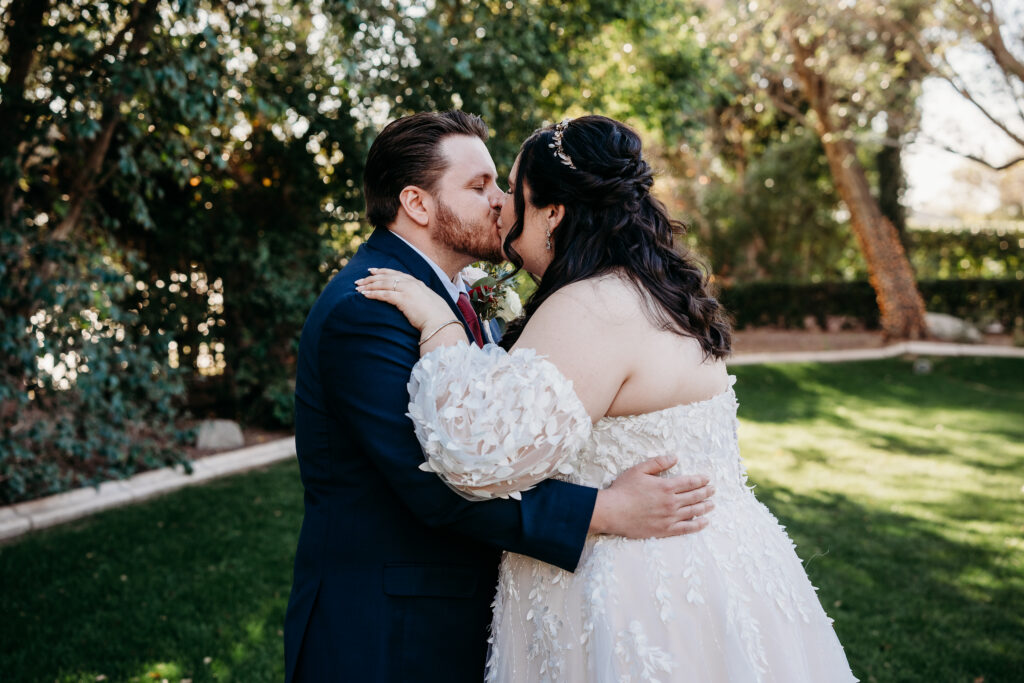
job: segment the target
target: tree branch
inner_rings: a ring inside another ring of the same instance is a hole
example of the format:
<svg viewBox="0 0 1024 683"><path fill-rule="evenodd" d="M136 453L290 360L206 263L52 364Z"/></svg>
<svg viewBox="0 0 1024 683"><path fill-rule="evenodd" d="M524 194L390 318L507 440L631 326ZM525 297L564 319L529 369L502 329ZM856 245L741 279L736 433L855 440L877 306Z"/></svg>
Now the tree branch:
<svg viewBox="0 0 1024 683"><path fill-rule="evenodd" d="M767 94L777 108L794 118L803 126L810 128L810 125L804 113L800 111L792 104L768 88Z"/></svg>
<svg viewBox="0 0 1024 683"><path fill-rule="evenodd" d="M70 198L68 211L57 227L50 235L50 239L56 241L68 239L76 228L81 218L85 205L98 186L97 178L112 141L114 131L121 118L119 109L125 95L118 93L104 103L104 112L101 130L81 167L75 175L69 193ZM147 0L139 12L140 20L127 49L129 57L137 55L149 39L158 19L157 6L160 0Z"/></svg>
<svg viewBox="0 0 1024 683"><path fill-rule="evenodd" d="M1001 22L992 3L987 3L986 7L980 6L973 1L955 3L965 16L971 16L979 19L981 26L973 32L976 40L987 49L996 63L1004 73L1011 73L1024 82L1024 65L1006 46L1000 30Z"/></svg>
<svg viewBox="0 0 1024 683"><path fill-rule="evenodd" d="M22 127L19 123L21 112L25 105L25 87L34 62L37 44L42 25L42 19L50 4L49 0L15 0L8 8L4 33L7 40L7 50L4 58L9 68L6 81L3 85L3 97L0 101L0 158L11 158L18 166L18 135ZM14 216L15 181L13 177L0 178L0 199L3 203L3 215L5 223Z"/></svg>
<svg viewBox="0 0 1024 683"><path fill-rule="evenodd" d="M1024 161L1024 156L1018 157L1000 165L995 165L980 157L969 153L962 152L946 145L940 145L944 150L975 162L981 164L994 171L1003 171L1015 166Z"/></svg>

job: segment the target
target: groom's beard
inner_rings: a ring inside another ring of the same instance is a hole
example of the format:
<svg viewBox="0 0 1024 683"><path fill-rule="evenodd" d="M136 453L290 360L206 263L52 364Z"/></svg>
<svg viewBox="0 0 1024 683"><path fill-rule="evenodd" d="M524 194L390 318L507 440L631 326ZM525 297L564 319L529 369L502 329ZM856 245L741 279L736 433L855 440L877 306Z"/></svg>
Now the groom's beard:
<svg viewBox="0 0 1024 683"><path fill-rule="evenodd" d="M462 221L443 201L438 201L436 237L438 242L453 251L478 259L497 263L503 261L500 240L493 220L471 223Z"/></svg>

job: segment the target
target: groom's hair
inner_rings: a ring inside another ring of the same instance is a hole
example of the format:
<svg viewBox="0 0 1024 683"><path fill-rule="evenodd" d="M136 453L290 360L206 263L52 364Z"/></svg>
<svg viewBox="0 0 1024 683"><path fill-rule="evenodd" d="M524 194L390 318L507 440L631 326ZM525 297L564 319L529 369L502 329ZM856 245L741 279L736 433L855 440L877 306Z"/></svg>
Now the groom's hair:
<svg viewBox="0 0 1024 683"><path fill-rule="evenodd" d="M444 138L454 135L475 136L486 142L488 135L487 126L480 117L456 110L441 112L423 112L397 119L385 127L372 144L368 154L364 175L364 193L367 219L373 227L384 228L394 221L400 206L399 194L406 186L416 186L433 193L437 181L447 168L448 160L440 153L440 143Z"/></svg>

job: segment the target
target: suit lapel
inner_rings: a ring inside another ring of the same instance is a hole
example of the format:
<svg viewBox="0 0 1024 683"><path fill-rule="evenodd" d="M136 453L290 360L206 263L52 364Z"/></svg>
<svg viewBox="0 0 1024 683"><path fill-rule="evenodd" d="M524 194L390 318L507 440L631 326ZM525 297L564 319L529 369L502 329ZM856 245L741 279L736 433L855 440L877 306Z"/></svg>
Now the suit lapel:
<svg viewBox="0 0 1024 683"><path fill-rule="evenodd" d="M366 243L367 247L394 257L401 262L409 274L425 283L447 303L455 316L463 325L469 340L473 340L473 334L471 328L435 271L427 261L400 238L386 229L376 228Z"/></svg>

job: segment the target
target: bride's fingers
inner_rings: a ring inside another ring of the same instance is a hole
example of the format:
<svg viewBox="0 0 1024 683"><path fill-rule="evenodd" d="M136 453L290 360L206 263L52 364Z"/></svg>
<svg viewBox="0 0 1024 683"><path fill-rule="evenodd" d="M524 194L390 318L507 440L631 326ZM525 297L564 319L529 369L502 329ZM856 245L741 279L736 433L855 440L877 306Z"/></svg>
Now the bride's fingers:
<svg viewBox="0 0 1024 683"><path fill-rule="evenodd" d="M371 299L383 301L390 304L395 305L402 301L402 293L389 289L380 289L358 288L356 289L366 297Z"/></svg>
<svg viewBox="0 0 1024 683"><path fill-rule="evenodd" d="M355 281L356 285L379 284L386 284L390 285L396 282L401 283L414 281L410 276L400 273L396 273L390 274L378 273L365 276Z"/></svg>
<svg viewBox="0 0 1024 683"><path fill-rule="evenodd" d="M364 278L355 281L357 291L389 291L401 293L413 293L421 283L419 281L407 276L374 275Z"/></svg>

